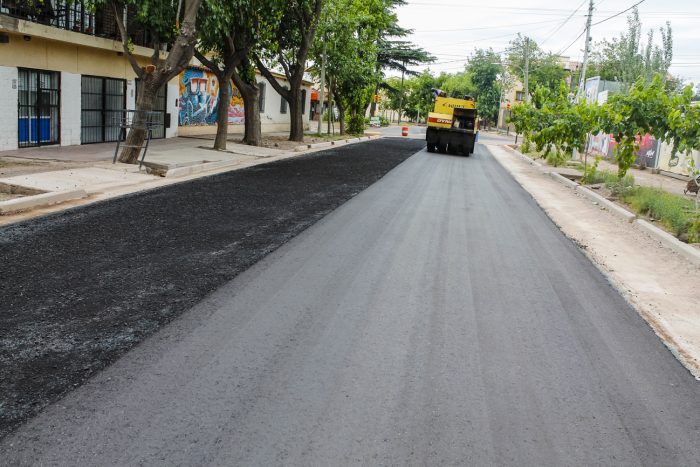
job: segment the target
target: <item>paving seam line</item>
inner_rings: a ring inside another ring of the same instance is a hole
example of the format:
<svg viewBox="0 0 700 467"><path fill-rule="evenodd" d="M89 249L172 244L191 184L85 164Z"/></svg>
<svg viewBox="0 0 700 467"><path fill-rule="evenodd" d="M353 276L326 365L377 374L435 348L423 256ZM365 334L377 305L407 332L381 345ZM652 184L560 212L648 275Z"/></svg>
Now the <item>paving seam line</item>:
<svg viewBox="0 0 700 467"><path fill-rule="evenodd" d="M168 181L165 183L159 183L154 186L149 186L126 193L111 195L105 191L94 188L90 190L92 194L102 193L108 196L98 201L104 201L123 196L160 188L177 183L182 183L208 176L246 168L279 160L295 157L314 152L324 148L313 148L302 151L289 151L279 155L258 160L253 163L228 163L231 161L216 161L198 165L182 167L177 169L188 169L189 172L176 175L157 177L153 180L136 184L119 185L124 188L164 180ZM84 189L56 192L52 192L18 198L0 202L0 215L13 214L74 200L86 198L90 195ZM383 138L383 135L371 135L347 140L349 144ZM25 220L21 219L6 224L0 224L0 227ZM61 211L62 209L40 214L40 216ZM23 204L30 200L32 197L32 203ZM37 202L33 202L36 197Z"/></svg>
<svg viewBox="0 0 700 467"><path fill-rule="evenodd" d="M86 198L88 195L84 189L78 189L76 190L66 190L44 193L12 199L0 202L0 214L6 214L29 210L50 205L78 199Z"/></svg>
<svg viewBox="0 0 700 467"><path fill-rule="evenodd" d="M306 151L312 149L317 149L330 147L336 145L350 144L368 140L377 139L382 137L382 135L368 135L359 137L347 139L342 139L331 141L301 145L294 148L294 151L299 152Z"/></svg>
<svg viewBox="0 0 700 467"><path fill-rule="evenodd" d="M674 356L691 374L696 380L700 381L700 362L684 351L683 345L676 339L670 333L654 313L637 304L625 286L614 278L602 263L585 248L581 248L577 239L567 234L562 227L550 214L547 208L540 203L518 179L512 170L496 157L492 156L531 197L534 201L557 227L564 236L575 244L578 248L618 292L623 298L647 323L665 346ZM671 235L643 220L637 219L636 224L645 229L652 236L657 238L665 244L664 240L669 242L668 246L677 242L689 249L695 250L688 245L684 244ZM696 258L687 256L688 251L684 248L683 252L674 250L697 265ZM693 256L697 254L697 260L700 261L700 253L692 251ZM511 148L512 152L516 155L520 154Z"/></svg>

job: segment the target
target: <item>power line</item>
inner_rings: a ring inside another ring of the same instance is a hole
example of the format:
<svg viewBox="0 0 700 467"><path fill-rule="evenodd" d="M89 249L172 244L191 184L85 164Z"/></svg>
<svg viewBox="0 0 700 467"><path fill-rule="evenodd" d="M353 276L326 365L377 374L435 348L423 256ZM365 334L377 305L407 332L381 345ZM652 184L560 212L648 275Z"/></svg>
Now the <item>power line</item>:
<svg viewBox="0 0 700 467"><path fill-rule="evenodd" d="M565 48L560 50L556 55L561 55L565 52L572 46L573 46L576 41L586 32L586 28L584 28L578 36Z"/></svg>
<svg viewBox="0 0 700 467"><path fill-rule="evenodd" d="M494 29L500 29L523 26L553 23L560 21L556 19L554 20L549 20L533 22L515 24L496 26L476 27L472 28L452 29L428 30L414 30L413 33L423 33L446 32L456 32L477 30Z"/></svg>
<svg viewBox="0 0 700 467"><path fill-rule="evenodd" d="M623 14L639 5L645 1L646 0L640 0L640 1L636 3L630 7L611 16L595 23L592 25L594 26L598 25L607 21Z"/></svg>
<svg viewBox="0 0 700 467"><path fill-rule="evenodd" d="M575 10L554 30L539 44L538 44L540 47L546 42L555 34L565 25L570 21L573 16L577 13L586 1L587 0L583 0Z"/></svg>

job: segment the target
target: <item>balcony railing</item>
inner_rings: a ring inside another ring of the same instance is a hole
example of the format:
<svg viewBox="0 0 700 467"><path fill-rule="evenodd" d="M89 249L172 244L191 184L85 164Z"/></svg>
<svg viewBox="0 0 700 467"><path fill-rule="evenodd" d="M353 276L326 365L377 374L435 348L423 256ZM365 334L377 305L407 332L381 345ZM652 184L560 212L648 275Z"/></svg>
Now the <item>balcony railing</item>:
<svg viewBox="0 0 700 467"><path fill-rule="evenodd" d="M67 2L63 0L0 0L0 13L16 18L67 30L109 39L120 40L119 33L113 10L110 6L98 7L93 13L83 1ZM136 20L134 11L130 9L127 13L126 18L127 28L134 44L147 47L152 47L150 35Z"/></svg>

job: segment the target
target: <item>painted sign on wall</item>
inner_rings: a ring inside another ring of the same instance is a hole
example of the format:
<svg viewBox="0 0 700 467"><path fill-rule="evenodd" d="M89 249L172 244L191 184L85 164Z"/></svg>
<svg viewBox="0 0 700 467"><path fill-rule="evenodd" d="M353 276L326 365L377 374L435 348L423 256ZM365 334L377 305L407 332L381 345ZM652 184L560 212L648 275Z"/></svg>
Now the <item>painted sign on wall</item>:
<svg viewBox="0 0 700 467"><path fill-rule="evenodd" d="M193 68L187 68L180 74L179 81L180 94L179 99L179 115L178 122L180 126L203 125L215 125L219 100L218 96L220 83L217 77L209 71ZM232 96L228 105L228 124L244 124L244 104L240 93L233 83L228 83L232 91Z"/></svg>

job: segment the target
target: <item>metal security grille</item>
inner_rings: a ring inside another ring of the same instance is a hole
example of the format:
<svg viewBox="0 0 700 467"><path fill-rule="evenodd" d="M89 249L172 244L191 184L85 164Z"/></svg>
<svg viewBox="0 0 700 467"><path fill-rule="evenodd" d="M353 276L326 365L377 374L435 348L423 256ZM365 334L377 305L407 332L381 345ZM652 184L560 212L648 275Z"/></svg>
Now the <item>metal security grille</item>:
<svg viewBox="0 0 700 467"><path fill-rule="evenodd" d="M60 74L56 72L18 68L18 147L30 147L60 143Z"/></svg>
<svg viewBox="0 0 700 467"><path fill-rule="evenodd" d="M81 91L81 144L116 141L120 136L120 113L126 106L126 80L88 76L82 76Z"/></svg>
<svg viewBox="0 0 700 467"><path fill-rule="evenodd" d="M158 92L153 111L161 113L160 122L167 122L166 116L167 106L167 85L163 85ZM165 138L165 125L156 126L152 131L152 139L156 139ZM141 90L141 81L137 79L136 82L136 97L137 101Z"/></svg>

